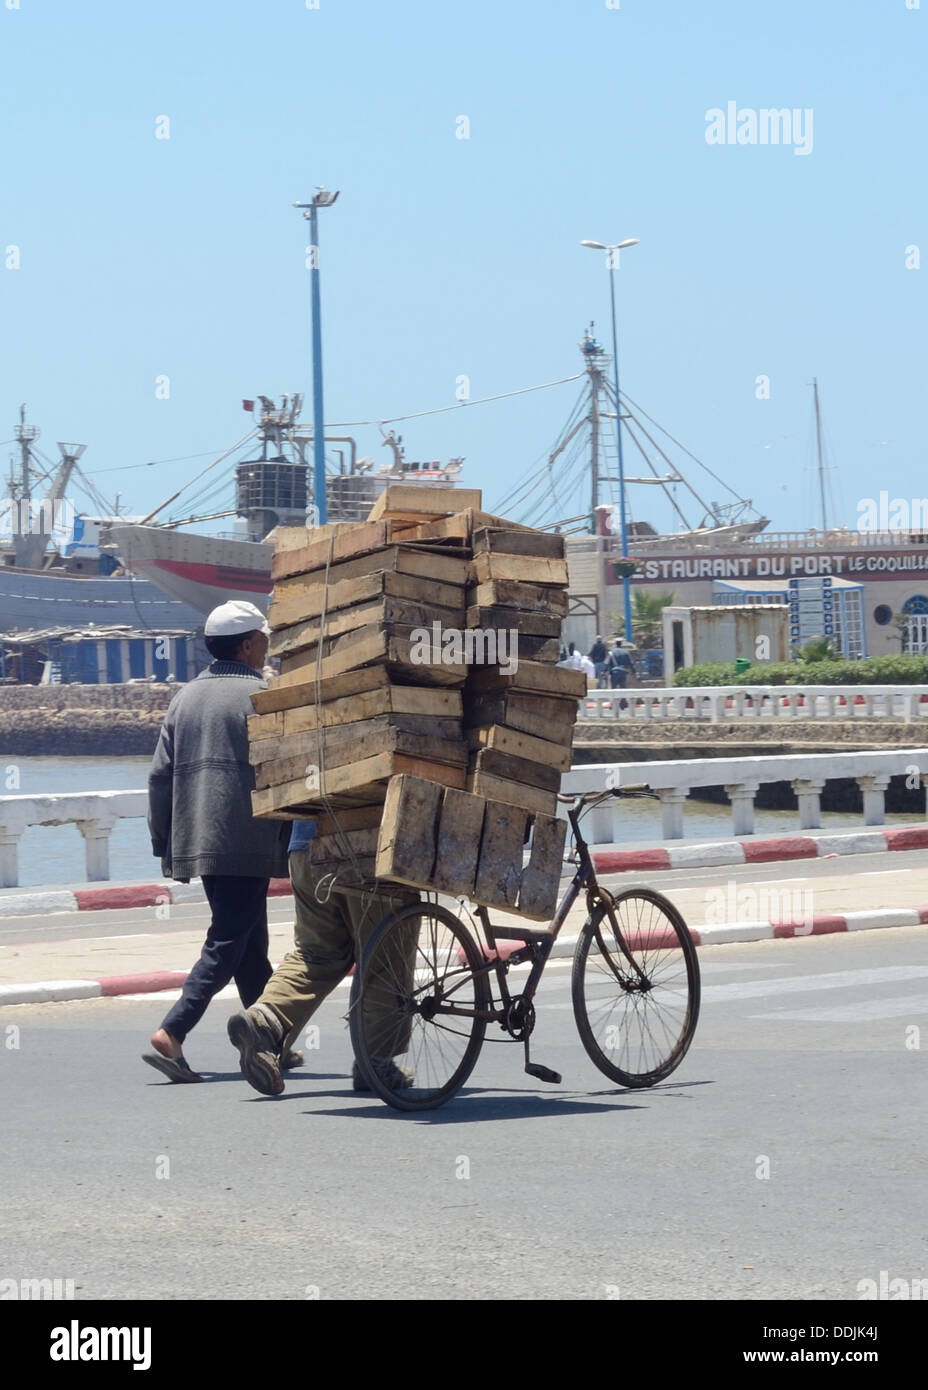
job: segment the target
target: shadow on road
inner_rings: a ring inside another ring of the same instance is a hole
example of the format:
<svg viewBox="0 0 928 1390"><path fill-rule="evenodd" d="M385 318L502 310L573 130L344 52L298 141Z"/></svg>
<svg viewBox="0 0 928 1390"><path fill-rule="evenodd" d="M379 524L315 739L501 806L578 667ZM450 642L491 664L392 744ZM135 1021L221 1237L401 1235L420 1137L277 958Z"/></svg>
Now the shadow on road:
<svg viewBox="0 0 928 1390"><path fill-rule="evenodd" d="M456 1097L437 1109L422 1111L399 1111L378 1100L371 1104L365 1103L342 1109L312 1109L305 1112L311 1118L326 1116L345 1118L410 1120L431 1125L440 1125L538 1118L560 1118L568 1115L604 1113L643 1108L637 1105L591 1103L588 1098L573 1100L562 1094L558 1096L522 1091L503 1093L496 1089L490 1093L477 1088L465 1087ZM337 1093L321 1092L319 1098L334 1097Z"/></svg>

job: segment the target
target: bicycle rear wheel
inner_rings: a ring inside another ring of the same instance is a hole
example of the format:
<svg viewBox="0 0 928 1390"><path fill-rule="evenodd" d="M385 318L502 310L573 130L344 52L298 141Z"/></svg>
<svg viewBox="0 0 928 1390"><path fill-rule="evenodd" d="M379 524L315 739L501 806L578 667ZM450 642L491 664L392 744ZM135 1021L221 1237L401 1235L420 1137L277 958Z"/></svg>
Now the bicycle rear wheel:
<svg viewBox="0 0 928 1390"><path fill-rule="evenodd" d="M696 1028L700 1002L700 974L695 946L681 914L666 898L650 889L632 888L596 906L577 940L572 973L572 996L575 1016L582 1044L595 1065L610 1078L629 1088L647 1088L662 1080L678 1066L689 1047Z"/></svg>
<svg viewBox="0 0 928 1390"><path fill-rule="evenodd" d="M351 1038L358 1066L373 1091L394 1108L407 1111L433 1108L446 1102L458 1091L472 1071L484 1039L491 992L481 952L469 931L451 912L434 904L422 903L409 905L380 923L367 942L353 982L350 1011ZM408 1085L402 1071L413 1073Z"/></svg>

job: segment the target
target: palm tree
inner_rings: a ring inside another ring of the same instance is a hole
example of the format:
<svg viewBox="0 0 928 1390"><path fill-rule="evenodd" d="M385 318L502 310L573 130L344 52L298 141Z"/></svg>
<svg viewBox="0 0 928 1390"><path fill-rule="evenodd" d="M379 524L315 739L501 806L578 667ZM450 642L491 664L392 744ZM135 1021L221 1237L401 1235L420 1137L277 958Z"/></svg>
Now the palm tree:
<svg viewBox="0 0 928 1390"><path fill-rule="evenodd" d="M837 655L831 637L821 637L809 641L801 648L793 647L794 659L807 663L813 663L821 661L834 659Z"/></svg>
<svg viewBox="0 0 928 1390"><path fill-rule="evenodd" d="M632 604L632 625L633 635L631 639L639 649L644 650L659 648L663 645L662 615L664 607L673 604L675 595L671 592L659 595L651 595L640 589L634 589L631 594ZM616 613L606 615L615 625L615 630L624 637L624 616Z"/></svg>

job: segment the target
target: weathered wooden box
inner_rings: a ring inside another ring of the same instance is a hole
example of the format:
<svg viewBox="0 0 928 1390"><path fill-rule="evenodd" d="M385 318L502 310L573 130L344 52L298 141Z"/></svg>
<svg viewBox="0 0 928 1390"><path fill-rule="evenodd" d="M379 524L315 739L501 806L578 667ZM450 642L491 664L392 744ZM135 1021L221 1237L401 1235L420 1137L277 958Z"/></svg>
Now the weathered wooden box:
<svg viewBox="0 0 928 1390"><path fill-rule="evenodd" d="M477 903L537 919L550 919L556 906L567 826L565 821L407 775L397 775L389 780L374 865L377 879L467 898ZM529 860L524 864L524 848L531 836Z"/></svg>

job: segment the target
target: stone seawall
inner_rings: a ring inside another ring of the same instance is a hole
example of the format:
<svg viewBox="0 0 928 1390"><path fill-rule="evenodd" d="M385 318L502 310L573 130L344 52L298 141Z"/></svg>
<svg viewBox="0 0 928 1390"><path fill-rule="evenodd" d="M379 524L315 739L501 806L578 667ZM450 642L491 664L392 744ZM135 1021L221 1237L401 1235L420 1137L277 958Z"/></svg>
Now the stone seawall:
<svg viewBox="0 0 928 1390"><path fill-rule="evenodd" d="M162 720L173 696L183 687L177 684L147 684L88 686L81 685L0 687L0 755L39 756L71 756L150 755L155 749Z"/></svg>

